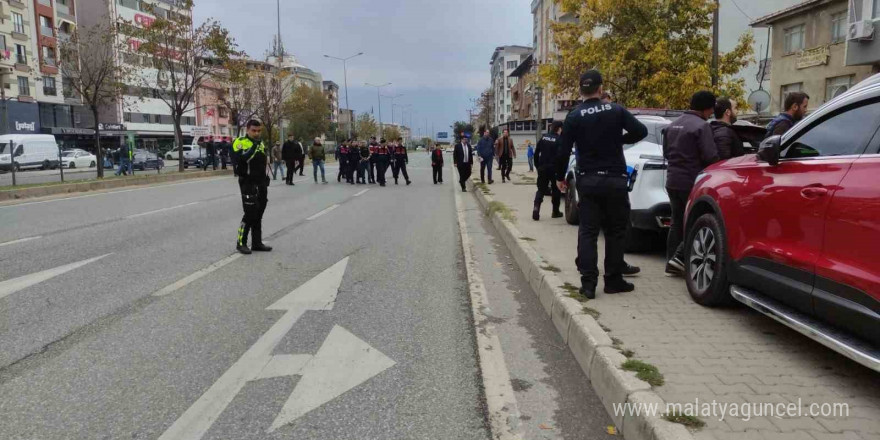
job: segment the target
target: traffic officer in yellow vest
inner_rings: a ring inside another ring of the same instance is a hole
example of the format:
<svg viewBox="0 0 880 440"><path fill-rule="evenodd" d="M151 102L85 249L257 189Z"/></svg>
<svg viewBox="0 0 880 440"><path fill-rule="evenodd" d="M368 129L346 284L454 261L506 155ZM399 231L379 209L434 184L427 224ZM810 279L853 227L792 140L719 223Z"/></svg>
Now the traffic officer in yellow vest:
<svg viewBox="0 0 880 440"><path fill-rule="evenodd" d="M265 145L261 141L262 124L255 120L250 120L246 125L246 136L236 139L233 144L233 160L235 172L238 177L242 198L244 214L238 231L237 250L243 254L250 254L254 251L261 252L270 252L272 248L263 244L261 226L262 218L266 208L269 179L267 170L268 158ZM252 246L248 249L247 238L250 232L252 237Z"/></svg>

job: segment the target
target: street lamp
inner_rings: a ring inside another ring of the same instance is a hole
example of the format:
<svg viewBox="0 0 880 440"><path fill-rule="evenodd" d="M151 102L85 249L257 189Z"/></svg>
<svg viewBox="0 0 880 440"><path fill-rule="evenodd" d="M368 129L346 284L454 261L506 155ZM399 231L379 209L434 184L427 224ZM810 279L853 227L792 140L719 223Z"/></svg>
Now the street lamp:
<svg viewBox="0 0 880 440"><path fill-rule="evenodd" d="M344 72L344 79L346 99L346 105L347 109L351 109L350 108L348 97L347 80L347 67L346 62L351 59L364 54L363 52L345 58L341 58L328 55L325 54L324 57L332 59L339 60L343 62ZM348 137L351 138L351 133L352 129L353 121L349 121L348 128Z"/></svg>
<svg viewBox="0 0 880 440"><path fill-rule="evenodd" d="M382 138L383 128L381 114L381 88L386 87L391 85L392 83L389 82L381 85L377 85L369 83L365 83L366 86L375 87L377 88L378 112L379 122L379 137Z"/></svg>
<svg viewBox="0 0 880 440"><path fill-rule="evenodd" d="M394 107L395 105L394 100L400 97L404 96L404 94L398 94L393 96L383 95L383 97L390 99L391 99L392 103L392 126L394 123Z"/></svg>

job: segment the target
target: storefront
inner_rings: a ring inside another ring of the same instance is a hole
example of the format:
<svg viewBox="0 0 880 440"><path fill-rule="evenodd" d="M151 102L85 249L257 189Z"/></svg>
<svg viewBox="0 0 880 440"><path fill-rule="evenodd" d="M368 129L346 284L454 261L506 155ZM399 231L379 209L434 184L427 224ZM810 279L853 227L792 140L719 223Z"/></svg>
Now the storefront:
<svg viewBox="0 0 880 440"><path fill-rule="evenodd" d="M41 128L37 103L32 103L13 101L6 101L4 107L0 107L0 111L5 107L7 114L7 122L5 128L0 122L0 133L5 134L41 134Z"/></svg>
<svg viewBox="0 0 880 440"><path fill-rule="evenodd" d="M65 148L78 148L95 153L94 136L94 120L92 114L84 106L63 104L40 103L38 104L41 133L54 135L57 142Z"/></svg>

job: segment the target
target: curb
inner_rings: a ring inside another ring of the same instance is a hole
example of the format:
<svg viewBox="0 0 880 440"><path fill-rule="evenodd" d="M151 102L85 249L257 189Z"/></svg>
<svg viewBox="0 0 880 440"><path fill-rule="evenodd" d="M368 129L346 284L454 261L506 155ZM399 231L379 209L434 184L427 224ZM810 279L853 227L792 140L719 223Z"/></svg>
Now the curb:
<svg viewBox="0 0 880 440"><path fill-rule="evenodd" d="M55 195L112 189L130 186L135 186L194 179L208 177L214 177L233 174L231 169L223 170L168 174L160 174L103 181L97 181L33 187L0 191L0 202L7 201L41 197Z"/></svg>
<svg viewBox="0 0 880 440"><path fill-rule="evenodd" d="M545 262L530 244L520 238L524 235L511 223L495 213L489 218L507 246L554 325L588 378L618 430L627 440L694 440L693 436L685 426L667 421L656 415L650 416L645 414L620 416L615 415L613 405L627 403L635 405L656 404L661 411L665 410L666 402L654 392L649 384L637 378L633 372L623 370L619 367L627 359L613 345L611 337L604 331L593 317L584 313L582 304L566 295L560 287L564 284L554 273L540 269ZM468 186L484 212L488 213L489 204L495 200L484 194L468 179Z"/></svg>

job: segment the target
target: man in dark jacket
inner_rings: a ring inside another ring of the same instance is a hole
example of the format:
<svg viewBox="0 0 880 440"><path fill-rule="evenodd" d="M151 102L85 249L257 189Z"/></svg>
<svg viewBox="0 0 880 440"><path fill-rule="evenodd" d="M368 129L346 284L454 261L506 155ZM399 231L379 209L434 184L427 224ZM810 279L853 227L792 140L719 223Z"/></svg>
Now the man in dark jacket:
<svg viewBox="0 0 880 440"><path fill-rule="evenodd" d="M472 171L474 148L469 144L469 140L465 134L461 133L460 141L455 145L453 155L453 161L459 172L460 178L460 184L462 192L466 192L466 181L470 178Z"/></svg>
<svg viewBox="0 0 880 440"><path fill-rule="evenodd" d="M714 112L715 116L715 120L710 122L714 139L720 160L724 160L744 155L744 148L743 143L739 136L732 126L737 120L737 109L736 102L729 99L730 98L723 97L716 101Z"/></svg>
<svg viewBox="0 0 880 440"><path fill-rule="evenodd" d="M408 153L402 138L399 138L392 142L391 150L392 154L392 160L394 164L392 170L395 183L397 186L399 177L402 173L407 186L411 184L408 174L406 166L408 163Z"/></svg>
<svg viewBox="0 0 880 440"><path fill-rule="evenodd" d="M509 133L509 129L505 128L502 135L495 143L495 154L499 159L501 167L502 183L511 180L510 173L512 171L513 161L516 157L516 152L515 147Z"/></svg>
<svg viewBox="0 0 880 440"><path fill-rule="evenodd" d="M444 153L442 148L435 146L431 153L431 157L432 173L434 184L443 184L442 171L444 164Z"/></svg>
<svg viewBox="0 0 880 440"><path fill-rule="evenodd" d="M494 182L492 178L493 161L495 154L494 142L490 134L490 130L486 127L483 131L483 135L476 146L477 153L481 161L480 166L480 174L481 182L485 183L486 174L488 174L488 180L489 184L493 184Z"/></svg>
<svg viewBox="0 0 880 440"><path fill-rule="evenodd" d="M538 171L537 182L537 190L534 202L533 220L540 221L540 208L545 195L552 195L552 218L558 218L564 216L559 210L561 199L561 193L555 183L554 175L555 159L558 152L558 139L562 132L563 125L562 121L554 121L551 126L550 132L544 135L537 145L534 155L534 164Z"/></svg>
<svg viewBox="0 0 880 440"><path fill-rule="evenodd" d="M673 276L681 275L684 269L682 241L683 237L684 213L688 198L697 176L705 167L720 160L712 129L706 121L715 110L716 98L710 91L701 91L694 94L691 99L690 110L671 123L667 129L663 150L664 156L668 161L666 189L669 196L672 213L672 222L667 242L667 259L666 274Z"/></svg>
<svg viewBox="0 0 880 440"><path fill-rule="evenodd" d="M293 176L295 173L295 169L296 151L297 147L292 134L290 134L282 146L282 159L285 163L287 167L287 170L285 182L288 185L294 185L293 180Z"/></svg>
<svg viewBox="0 0 880 440"><path fill-rule="evenodd" d="M267 195L269 180L267 171L268 157L265 146L261 140L262 125L259 121L251 120L246 124L246 136L236 139L233 145L233 162L241 191L244 214L238 233L237 250L243 254L249 254L253 251L262 252L270 252L272 248L263 244L262 239L262 220L267 204ZM252 236L252 246L248 249L247 238L250 232Z"/></svg>
<svg viewBox="0 0 880 440"><path fill-rule="evenodd" d="M805 116L808 106L810 97L806 93L800 92L792 92L784 99L784 105L785 111L781 113L768 124L767 129L767 137L778 135L782 135L792 128L795 123L801 120Z"/></svg>
<svg viewBox="0 0 880 440"><path fill-rule="evenodd" d="M294 167L298 168L300 177L304 175L304 169L306 154L307 153L303 143L302 139L299 139L294 142L295 147L294 149L296 166Z"/></svg>

